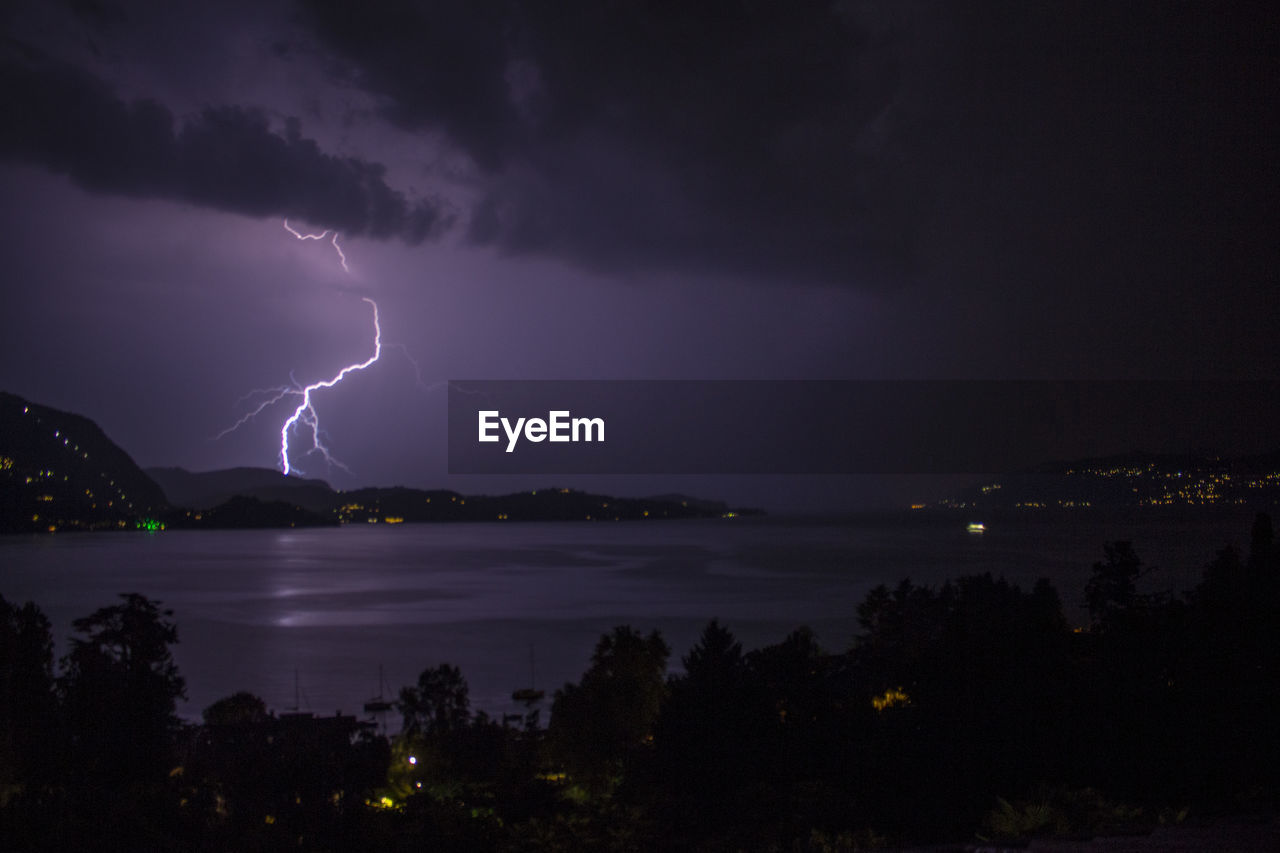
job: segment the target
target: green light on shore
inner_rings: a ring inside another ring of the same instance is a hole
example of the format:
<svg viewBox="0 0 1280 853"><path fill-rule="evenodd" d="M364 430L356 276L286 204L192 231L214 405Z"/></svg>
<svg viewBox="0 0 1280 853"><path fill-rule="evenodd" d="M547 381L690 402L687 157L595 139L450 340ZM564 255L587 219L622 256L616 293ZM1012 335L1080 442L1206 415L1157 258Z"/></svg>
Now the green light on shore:
<svg viewBox="0 0 1280 853"><path fill-rule="evenodd" d="M136 524L137 528L151 532L165 529L165 525L159 520L152 518L145 518L137 520Z"/></svg>

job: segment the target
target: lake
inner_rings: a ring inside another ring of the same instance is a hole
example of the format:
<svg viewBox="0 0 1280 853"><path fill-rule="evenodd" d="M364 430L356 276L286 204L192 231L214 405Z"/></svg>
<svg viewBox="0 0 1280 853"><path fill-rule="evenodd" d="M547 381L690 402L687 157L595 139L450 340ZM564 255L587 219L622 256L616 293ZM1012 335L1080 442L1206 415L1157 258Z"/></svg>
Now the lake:
<svg viewBox="0 0 1280 853"><path fill-rule="evenodd" d="M319 713L356 712L379 691L391 698L425 667L447 662L460 666L471 687L472 704L493 714L515 710L510 692L532 684L548 692L582 675L599 635L620 624L661 631L672 647L674 668L712 616L728 625L748 649L778 642L794 627L809 625L827 650L845 650L856 632L856 607L870 588L906 578L931 585L957 575L990 572L1028 587L1041 575L1054 580L1069 620L1083 622L1082 588L1106 541L1130 538L1145 562L1161 567L1149 581L1157 588L1181 591L1195 585L1204 566L1227 541L1246 546L1251 514L1197 520L1019 520L990 525L986 535L971 535L955 520L742 518L699 521L432 524L259 531L183 531L0 537L0 593L11 601L34 600L52 620L61 655L73 620L115 600L116 593L140 592L173 609L181 640L174 653L189 688L182 715L195 719L206 705L237 690L250 690L279 712L296 706ZM389 689L379 688L380 667Z"/></svg>

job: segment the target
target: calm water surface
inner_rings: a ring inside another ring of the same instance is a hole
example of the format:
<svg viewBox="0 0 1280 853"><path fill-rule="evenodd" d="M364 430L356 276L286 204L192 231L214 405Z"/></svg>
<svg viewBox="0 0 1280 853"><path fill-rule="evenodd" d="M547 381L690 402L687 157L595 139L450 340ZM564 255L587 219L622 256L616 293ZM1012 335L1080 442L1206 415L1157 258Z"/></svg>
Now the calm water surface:
<svg viewBox="0 0 1280 853"><path fill-rule="evenodd" d="M195 718L212 701L245 688L279 711L295 705L321 713L356 712L379 690L379 666L392 694L427 666L448 662L459 665L471 686L473 705L495 713L511 710L510 691L533 683L548 691L581 676L598 636L618 624L660 630L672 647L676 667L708 619L718 617L750 648L777 642L798 625L812 626L825 648L842 651L856 632L856 607L871 587L909 577L922 584L987 571L1027 586L1046 575L1058 586L1069 619L1082 620L1081 589L1105 541L1129 537L1147 562L1160 566L1152 582L1177 591L1191 587L1218 547L1247 541L1250 517L1199 522L1024 522L995 526L984 536L970 536L955 522L817 521L774 518L640 523L454 524L349 527L295 531L183 531L0 538L0 593L12 601L34 600L50 616L62 653L71 622L127 592L141 592L173 608L181 641L174 654L189 685L183 715Z"/></svg>

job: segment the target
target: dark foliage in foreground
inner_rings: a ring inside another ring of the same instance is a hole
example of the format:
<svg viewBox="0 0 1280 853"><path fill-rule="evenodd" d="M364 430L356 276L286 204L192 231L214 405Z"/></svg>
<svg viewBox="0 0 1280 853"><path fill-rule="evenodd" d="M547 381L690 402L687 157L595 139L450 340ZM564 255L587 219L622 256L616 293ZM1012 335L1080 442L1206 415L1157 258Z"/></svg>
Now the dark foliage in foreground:
<svg viewBox="0 0 1280 853"><path fill-rule="evenodd" d="M1162 820L1267 807L1280 789L1280 730L1272 723L1280 698L1280 556L1268 517L1258 517L1247 555L1228 547L1206 568L1201 585L1183 597L1143 593L1145 567L1129 543L1109 543L1084 592L1091 626L1073 631L1054 587L1042 580L1030 592L989 576L963 577L935 589L904 582L873 590L858 608L860 632L852 650L828 654L805 628L766 648L746 652L726 627L713 620L682 659L683 673L667 676L670 650L660 636L623 626L602 637L582 679L555 692L549 729L538 728L540 692L516 692L529 713L497 721L471 710L464 675L448 663L430 667L399 695L404 731L389 743L352 718L269 714L258 697L238 693L206 708L204 726L181 726L173 711L184 684L169 654L177 629L157 603L134 594L77 622L70 652L55 673L48 622L34 605L0 607L0 849L269 850L847 850L892 842L1142 830Z"/></svg>

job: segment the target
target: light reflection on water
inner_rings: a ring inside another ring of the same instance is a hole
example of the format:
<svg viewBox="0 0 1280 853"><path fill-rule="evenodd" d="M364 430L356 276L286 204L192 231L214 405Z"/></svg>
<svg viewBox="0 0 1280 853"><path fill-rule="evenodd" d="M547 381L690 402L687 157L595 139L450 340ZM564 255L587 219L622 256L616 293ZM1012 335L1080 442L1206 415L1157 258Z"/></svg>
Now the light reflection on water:
<svg viewBox="0 0 1280 853"><path fill-rule="evenodd" d="M531 649L537 686L550 691L582 674L598 636L618 624L660 630L672 646L674 666L712 616L729 625L748 649L779 641L793 628L807 623L829 650L844 650L856 631L856 607L871 587L909 577L921 584L987 571L1027 586L1043 575L1055 580L1069 620L1084 618L1078 602L1092 562L1101 557L1103 541L1131 537L1144 559L1165 569L1153 577L1174 591L1191 587L1217 547L1248 538L1248 517L1195 524L1108 525L1101 522L1007 525L975 538L953 522L904 524L757 519L639 523L453 524L276 531L181 531L0 538L0 594L15 601L35 600L51 618L61 649L73 620L127 592L139 591L173 608L181 640L174 654L188 682L187 717L240 688L256 692L277 710L294 706L296 671L299 704L321 713L357 710L378 691L379 665L394 693L424 668L444 661L460 665L471 686L473 704L495 713L511 708L510 691L529 685Z"/></svg>

